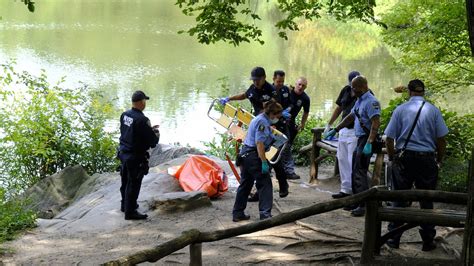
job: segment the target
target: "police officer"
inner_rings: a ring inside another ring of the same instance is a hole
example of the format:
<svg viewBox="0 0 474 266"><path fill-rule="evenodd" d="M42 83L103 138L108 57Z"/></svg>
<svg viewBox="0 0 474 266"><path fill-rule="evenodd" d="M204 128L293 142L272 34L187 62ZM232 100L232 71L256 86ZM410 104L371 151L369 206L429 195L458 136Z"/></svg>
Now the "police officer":
<svg viewBox="0 0 474 266"><path fill-rule="evenodd" d="M147 214L142 214L137 211L138 206L137 201L143 177L147 174L149 169L148 164L149 155L147 150L156 146L158 142L158 125L152 127L149 120L142 112L146 106L146 101L150 98L142 91L135 91L132 96L132 108L121 115L120 120L120 139L119 152L118 156L121 161L121 185L120 189L122 200L121 211L125 212L125 220L138 220L147 218Z"/></svg>
<svg viewBox="0 0 474 266"><path fill-rule="evenodd" d="M246 92L229 97L222 98L218 101L223 105L230 101L237 100L243 100L247 98L251 102L253 109L253 114L256 116L262 112L263 108L263 103L273 98L276 99L277 95L275 90L273 86L266 81L266 75L265 71L263 67L256 67L252 69L250 78L254 83L248 88Z"/></svg>
<svg viewBox="0 0 474 266"><path fill-rule="evenodd" d="M408 87L410 97L409 101L397 107L394 111L385 132L387 138L386 143L389 160L400 165L400 175L394 175L393 185L395 190L403 190L412 189L413 183L417 189L435 190L438 176L438 168L442 161L445 153L446 145L445 137L449 132L439 109L424 100L425 86L421 80L416 79L409 82ZM436 234L434 225L422 224L419 232L423 241L422 251L429 251L437 248L433 240ZM401 235L400 233L386 243L393 248L398 248ZM421 209L433 209L433 202L421 201L420 204ZM402 224L392 222L387 226L390 231L395 229ZM419 116L408 142L406 142L410 131L413 125L418 112ZM401 202L394 202L394 207L405 207ZM403 153L400 151L405 147ZM395 140L396 146L393 145Z"/></svg>
<svg viewBox="0 0 474 266"><path fill-rule="evenodd" d="M341 187L340 192L332 195L332 197L336 199L348 196L352 194L352 158L357 142L357 138L355 134L354 123L352 122L347 127L340 129L339 134L337 152L337 156L340 173ZM329 132L331 126L342 113L342 120L349 114L357 99L357 97L353 94L351 84L352 79L361 74L357 71L351 71L348 75L348 84L342 88L336 101L336 107L325 129L324 133Z"/></svg>
<svg viewBox="0 0 474 266"><path fill-rule="evenodd" d="M368 177L367 173L372 153L372 143L375 139L380 125L380 106L379 102L369 90L367 80L364 76L360 75L352 80L351 84L354 95L358 98L350 114L345 117L335 128L323 135L323 137L333 136L338 131L354 122L355 134L357 137L357 146L353 154L352 169L352 190L355 195L369 189ZM365 203L362 203L350 212L352 216L363 216L365 213Z"/></svg>
<svg viewBox="0 0 474 266"><path fill-rule="evenodd" d="M270 167L266 157L265 152L271 145L274 139L272 132L271 125L277 123L282 113L282 107L274 99L264 103L264 112L254 118L250 123L247 134L245 138L243 147L240 152L241 163L240 167L241 173L241 182L238 188L233 209L233 221L237 222L250 219L250 216L244 213L247 203L247 199L255 181L259 197L259 206L260 220L270 218L273 200L272 182L270 176Z"/></svg>
<svg viewBox="0 0 474 266"><path fill-rule="evenodd" d="M294 88L290 92L290 105L286 108L284 112L290 112L289 127L289 148L291 152L291 147L297 134L304 129L306 123L309 115L310 103L310 98L305 92L307 85L307 80L305 77L301 77L296 80ZM290 151L290 153L288 157L287 168L294 169L294 160ZM299 125L296 124L296 118L301 110L303 108L303 114ZM293 169L293 174L287 176L288 179L300 179L300 176L296 174Z"/></svg>

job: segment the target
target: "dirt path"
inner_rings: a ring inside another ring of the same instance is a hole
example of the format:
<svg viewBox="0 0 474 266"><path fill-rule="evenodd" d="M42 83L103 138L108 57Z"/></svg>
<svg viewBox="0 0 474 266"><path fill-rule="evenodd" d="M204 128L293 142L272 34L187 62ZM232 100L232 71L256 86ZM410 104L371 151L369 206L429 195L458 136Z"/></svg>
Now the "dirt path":
<svg viewBox="0 0 474 266"><path fill-rule="evenodd" d="M231 188L223 197L212 202L212 206L181 213L161 214L149 210L150 219L143 221L124 221L122 213L116 208L104 210L102 218L103 223L110 226L92 226L88 228L80 228L62 227L53 229L42 226L28 232L19 239L3 244L4 248L11 249L14 253L0 257L0 264L47 265L69 264L80 265L98 264L154 246L180 235L182 231L195 228L205 231L216 229L223 229L241 225L246 222L236 223L231 222L231 212L235 195L235 188ZM341 263L348 264L358 263L360 255L364 224L364 218L353 218L347 211L337 210L302 220L298 223L289 224L250 234L211 243L203 243L203 263L208 264L229 264L258 263L281 264L322 263L333 264ZM308 168L298 168L297 171L304 179L290 182L290 195L286 198L280 199L276 190L278 186L274 184L274 215L310 205L331 199L330 194L338 191L339 183L334 179L322 181L316 186L308 186L304 182L308 174ZM429 253L420 252L421 245L417 230L412 230L403 235L401 248L395 254L422 257L437 257L445 258L452 255L441 248ZM176 252L157 262L158 265L171 264L189 264L189 250L185 248ZM249 203L247 212L252 216L250 222L257 221L258 213L257 203ZM460 236L452 234L449 240L451 246L460 250ZM320 176L329 176L331 167L321 169ZM385 247L382 254L390 254L395 252ZM437 234L445 234L448 230L441 228Z"/></svg>

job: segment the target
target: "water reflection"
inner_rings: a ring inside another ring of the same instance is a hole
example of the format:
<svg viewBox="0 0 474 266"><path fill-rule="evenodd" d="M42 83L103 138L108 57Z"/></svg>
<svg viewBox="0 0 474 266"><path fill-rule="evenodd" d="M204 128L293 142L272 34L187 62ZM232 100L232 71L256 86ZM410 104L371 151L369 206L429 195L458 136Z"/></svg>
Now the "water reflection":
<svg viewBox="0 0 474 266"><path fill-rule="evenodd" d="M136 89L144 89L151 97L146 112L154 124L161 123L162 141L166 143L177 142L199 146L201 141L208 141L214 137L216 124L205 116L212 98L224 95L217 79L227 77L229 94L242 93L249 85L248 75L252 67L259 65L265 66L269 78L274 69L284 69L287 73L287 83L293 84L298 76L306 76L309 82L307 92L312 99L311 114L326 116L335 108L333 103L343 85L347 82L346 75L351 69L357 69L368 77L369 84L383 104L394 96L389 88L402 82L400 75L390 70L390 55L379 41L376 28L360 24L341 24L326 19L316 23L302 22L300 32L290 33L288 42L276 37L276 30L271 26L280 15L263 3L259 7L264 18L260 23L264 31L265 45L253 44L244 44L239 47L223 44L206 46L197 43L194 38L175 33L179 30L189 28L194 19L183 16L172 0L112 1L90 0L42 0L34 14L27 12L24 6L14 1L0 1L0 11L3 18L0 22L0 62L12 57L17 59L18 68L38 72L42 68L47 70L51 79L56 80L65 75L70 86L82 81L105 93L114 101L119 112L108 124L112 128L117 128L117 121L120 111L129 107L130 95Z"/></svg>

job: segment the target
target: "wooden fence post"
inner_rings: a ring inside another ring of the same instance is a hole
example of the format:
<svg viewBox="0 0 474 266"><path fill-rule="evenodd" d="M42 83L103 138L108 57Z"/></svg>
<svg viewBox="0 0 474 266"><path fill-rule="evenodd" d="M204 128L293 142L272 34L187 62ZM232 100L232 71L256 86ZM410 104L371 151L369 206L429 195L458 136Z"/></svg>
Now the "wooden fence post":
<svg viewBox="0 0 474 266"><path fill-rule="evenodd" d="M310 159L311 163L310 168L310 178L309 183L311 183L318 179L318 174L319 162L315 161L320 156L320 152L321 148L317 146L317 142L321 140L321 136L324 129L322 128L314 128L311 130L313 133L312 146Z"/></svg>
<svg viewBox="0 0 474 266"><path fill-rule="evenodd" d="M468 180L469 184L468 185L468 198L467 213L465 227L463 242L462 259L464 265L474 265L474 215L473 217L474 210L474 168L474 148L473 148L469 165Z"/></svg>
<svg viewBox="0 0 474 266"><path fill-rule="evenodd" d="M369 263L373 260L374 254L379 252L379 241L381 233L381 223L378 217L379 201L375 200L370 200L366 202L366 210L364 236L362 247L361 258L360 263L365 264Z"/></svg>
<svg viewBox="0 0 474 266"><path fill-rule="evenodd" d="M202 243L194 243L190 245L189 244L190 250L190 266L202 266Z"/></svg>

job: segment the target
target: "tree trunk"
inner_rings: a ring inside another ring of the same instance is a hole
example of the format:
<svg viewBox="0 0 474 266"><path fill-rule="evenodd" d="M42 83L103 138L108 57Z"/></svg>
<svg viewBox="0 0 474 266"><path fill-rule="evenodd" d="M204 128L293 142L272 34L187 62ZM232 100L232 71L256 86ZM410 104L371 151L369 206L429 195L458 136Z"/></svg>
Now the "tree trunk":
<svg viewBox="0 0 474 266"><path fill-rule="evenodd" d="M470 42L471 51L473 58L474 56L474 0L466 0L467 21L468 25L468 30Z"/></svg>

